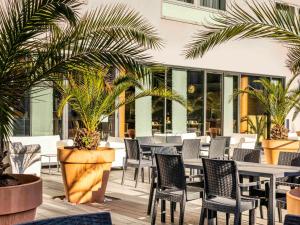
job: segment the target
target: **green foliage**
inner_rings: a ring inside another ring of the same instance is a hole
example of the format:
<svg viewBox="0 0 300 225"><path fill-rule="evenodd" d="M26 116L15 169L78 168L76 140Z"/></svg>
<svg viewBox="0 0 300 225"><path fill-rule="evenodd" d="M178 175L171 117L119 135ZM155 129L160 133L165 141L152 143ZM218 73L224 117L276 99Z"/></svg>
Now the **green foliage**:
<svg viewBox="0 0 300 225"><path fill-rule="evenodd" d="M147 72L143 63L149 63L150 57L144 52L149 49L156 49L162 47L162 41L157 35L156 30L139 14L121 4L100 7L79 16L82 0L0 0L0 119L0 138L2 155L4 143L12 133L14 121L22 109L20 104L26 93L31 92L33 88L44 82L60 78L71 71L74 74L86 67L99 68L110 65L121 70L126 70L141 78Z"/></svg>
<svg viewBox="0 0 300 225"><path fill-rule="evenodd" d="M266 79L261 79L255 82L260 83L263 87L263 91L249 87L245 90L238 91L237 94L241 94L245 93L254 96L261 104L267 113L272 117L273 129L272 133L277 135L273 138L285 137L286 135L281 135L282 132L286 133L284 126L285 118L294 107L296 110L294 117L299 113L300 109L299 101L300 99L300 84L294 88L290 86L298 76L300 71L300 17L296 17L290 10L286 11L281 9L277 9L275 4L271 2L261 2L252 0L242 4L243 6L233 3L228 7L226 12L221 12L212 17L210 22L205 25L206 30L197 32L192 41L186 46L185 52L186 58L196 58L203 55L208 51L218 45L233 39L256 38L269 38L285 44L289 48L287 65L294 75L284 88L283 85L274 83Z"/></svg>
<svg viewBox="0 0 300 225"><path fill-rule="evenodd" d="M92 133L97 131L101 120L112 114L121 107L125 105L133 102L137 99L149 96L156 96L174 100L185 106L187 101L173 91L165 88L166 87L148 88L144 88L145 84L144 79L141 78L133 74L127 73L114 78L107 69L98 70L94 70L89 69L84 71L81 75L68 75L66 76L68 83L57 82L59 90L63 96L58 111L60 116L63 110L64 106L68 103L72 109L78 113L81 119L83 126L87 131L86 133ZM126 96L126 99L119 98L122 93L133 87L139 89L139 91L128 96ZM87 140L83 142L88 142L91 140Z"/></svg>
<svg viewBox="0 0 300 225"><path fill-rule="evenodd" d="M265 116L263 116L255 115L254 118L249 116L246 116L248 117L242 119L242 121L247 121L248 127L249 127L248 132L250 133L257 134L257 138L256 143L257 145L259 143L261 138L265 138L265 133L267 126L267 120Z"/></svg>

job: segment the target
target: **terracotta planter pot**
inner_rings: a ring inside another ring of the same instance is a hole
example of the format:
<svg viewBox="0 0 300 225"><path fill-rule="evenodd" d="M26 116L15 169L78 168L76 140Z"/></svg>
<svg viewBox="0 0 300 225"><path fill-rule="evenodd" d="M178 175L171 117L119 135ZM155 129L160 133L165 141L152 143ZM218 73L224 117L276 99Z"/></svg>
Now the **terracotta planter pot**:
<svg viewBox="0 0 300 225"><path fill-rule="evenodd" d="M277 164L278 162L279 153L282 152L296 152L298 151L300 146L300 142L299 141L289 140L263 140L262 142L262 146L264 150L265 159L267 163L272 164Z"/></svg>
<svg viewBox="0 0 300 225"><path fill-rule="evenodd" d="M68 201L76 204L92 202L104 202L104 196L112 163L115 158L115 150L110 148L99 148L96 150L78 150L71 148L58 148L58 158L61 164L62 174L63 178L66 197Z"/></svg>
<svg viewBox="0 0 300 225"><path fill-rule="evenodd" d="M288 192L287 193L287 208L288 214L299 215L300 215L300 190L299 188L297 189L293 189Z"/></svg>
<svg viewBox="0 0 300 225"><path fill-rule="evenodd" d="M42 204L42 180L38 177L31 175L20 174L16 175L11 175L20 181L21 183L20 185L4 187L0 187L0 225L12 225L27 222L34 220L36 212L37 207Z"/></svg>
<svg viewBox="0 0 300 225"><path fill-rule="evenodd" d="M297 136L299 136L300 138L300 131L296 131Z"/></svg>

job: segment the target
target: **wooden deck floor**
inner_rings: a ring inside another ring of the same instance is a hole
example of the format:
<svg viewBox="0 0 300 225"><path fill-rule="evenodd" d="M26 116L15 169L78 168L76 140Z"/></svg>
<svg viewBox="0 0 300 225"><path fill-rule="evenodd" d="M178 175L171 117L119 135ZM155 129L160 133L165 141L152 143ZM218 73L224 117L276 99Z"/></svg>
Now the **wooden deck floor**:
<svg viewBox="0 0 300 225"><path fill-rule="evenodd" d="M54 170L52 175L45 174L49 171L46 169L42 175L43 181L43 204L38 208L36 219L41 219L68 215L106 211L110 211L112 215L113 224L120 225L146 225L150 224L150 218L146 214L149 189L149 183L139 183L139 187L134 189L133 174L129 172L124 186L120 185L122 171L118 170L113 170L111 173L109 183L107 189L107 195L109 199L103 204L90 204L76 205L68 203L68 202L56 197L64 194L62 179L60 173ZM201 207L201 200L189 201L186 206L185 221L185 225L195 225L199 223L199 215ZM257 217L256 224L267 224L266 219L259 219L259 210L257 210ZM225 216L221 213L218 217L218 224L221 225L225 224ZM248 215L243 215L243 224L248 224ZM167 217L166 224L171 224L170 220L168 216L169 212L167 207ZM175 224L178 224L178 212L175 213ZM155 224L160 224L160 214L158 210L157 223ZM233 223L233 215L230 222ZM264 214L266 216L266 210Z"/></svg>

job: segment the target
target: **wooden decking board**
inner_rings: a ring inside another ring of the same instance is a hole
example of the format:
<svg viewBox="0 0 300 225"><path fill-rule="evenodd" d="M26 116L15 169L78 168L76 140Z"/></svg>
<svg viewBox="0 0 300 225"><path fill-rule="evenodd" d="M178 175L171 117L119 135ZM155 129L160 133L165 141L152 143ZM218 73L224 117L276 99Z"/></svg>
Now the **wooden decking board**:
<svg viewBox="0 0 300 225"><path fill-rule="evenodd" d="M53 174L49 175L47 174L48 170L44 170L42 175L43 181L43 204L38 208L36 219L42 219L61 216L79 214L90 213L102 211L110 211L112 216L113 224L118 225L150 225L150 217L146 215L148 199L148 195L150 187L147 176L147 171L145 174L145 183L139 182L138 188L134 189L133 171L129 171L126 176L125 186L120 185L122 172L119 170L113 170L111 173L109 183L107 189L107 196L112 198L112 200L107 201L103 204L95 204L97 203L77 205L71 204L64 200L52 197L64 195L62 179L60 173L53 169ZM186 207L185 220L185 225L194 225L199 223L199 216L201 208L201 200L196 200L187 203ZM260 219L259 210L257 210L257 219L256 224L260 225L267 224L265 219ZM220 214L218 217L218 221L221 225L225 224L225 214ZM167 209L166 224L170 224L169 209L169 204L167 204ZM161 225L160 220L160 207L158 207L157 221L156 225ZM243 217L243 224L248 224L248 216L246 213ZM178 224L178 209L175 215L175 224ZM266 217L266 209L264 209L264 214ZM233 216L231 216L231 224L233 221Z"/></svg>

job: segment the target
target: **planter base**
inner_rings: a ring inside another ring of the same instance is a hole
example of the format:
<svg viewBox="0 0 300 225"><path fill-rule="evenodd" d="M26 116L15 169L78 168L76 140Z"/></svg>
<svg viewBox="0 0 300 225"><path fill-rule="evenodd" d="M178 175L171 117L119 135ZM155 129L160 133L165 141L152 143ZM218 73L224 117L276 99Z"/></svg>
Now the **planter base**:
<svg viewBox="0 0 300 225"><path fill-rule="evenodd" d="M36 176L30 175L18 174L20 175L11 175L20 181L21 183L20 185L4 187L0 187L0 225L12 225L27 222L34 220L36 212L36 208L42 203L42 180Z"/></svg>
<svg viewBox="0 0 300 225"><path fill-rule="evenodd" d="M289 140L263 140L262 142L262 146L264 150L265 159L268 164L272 164L276 165L278 162L278 160L280 152L296 152L298 151L300 147L300 143L299 141Z"/></svg>
<svg viewBox="0 0 300 225"><path fill-rule="evenodd" d="M287 208L288 214L296 215L300 215L300 190L299 188L297 189L293 189L288 192L287 193Z"/></svg>
<svg viewBox="0 0 300 225"><path fill-rule="evenodd" d="M100 148L97 150L78 150L59 148L58 150L58 154L61 165L62 173L64 184L66 197L69 202L77 204L94 202L103 203L108 180L112 162L114 161L115 152L113 149L105 148Z"/></svg>

